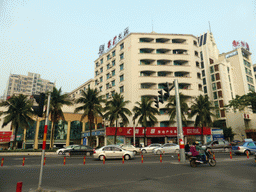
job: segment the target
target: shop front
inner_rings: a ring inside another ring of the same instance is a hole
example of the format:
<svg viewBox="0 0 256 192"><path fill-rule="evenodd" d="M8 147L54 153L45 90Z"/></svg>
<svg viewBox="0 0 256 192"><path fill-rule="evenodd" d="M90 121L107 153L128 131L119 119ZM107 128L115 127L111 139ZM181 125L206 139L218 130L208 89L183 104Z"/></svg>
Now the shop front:
<svg viewBox="0 0 256 192"><path fill-rule="evenodd" d="M96 130L92 130L92 132L93 146L91 147L100 147L105 145L105 141L104 138L105 134L105 130L103 129L98 130L100 129ZM83 145L89 145L89 141L90 131L85 131L87 132L82 133L83 141Z"/></svg>
<svg viewBox="0 0 256 192"><path fill-rule="evenodd" d="M169 143L177 143L177 127L146 127L148 128L138 127L134 128L132 127L118 127L117 130L117 143L115 144L134 144L134 138L133 140L134 135L133 132L135 128L135 143L136 146L143 145L144 143L144 138L146 135L146 144L149 145L152 143L162 143L160 144ZM183 134L185 139L185 143L187 143L187 140L191 142L196 140L200 141L201 139L202 128L187 127L183 127ZM107 145L112 144L114 144L114 134L115 136L116 127L107 127L106 130L106 135ZM203 127L204 142L206 142L208 138L211 138L211 128L209 128Z"/></svg>

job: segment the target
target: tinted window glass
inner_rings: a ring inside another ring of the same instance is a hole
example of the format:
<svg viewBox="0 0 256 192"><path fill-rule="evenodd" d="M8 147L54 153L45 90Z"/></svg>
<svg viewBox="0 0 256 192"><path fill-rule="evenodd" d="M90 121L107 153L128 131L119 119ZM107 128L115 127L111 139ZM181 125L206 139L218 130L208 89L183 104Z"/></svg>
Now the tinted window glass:
<svg viewBox="0 0 256 192"><path fill-rule="evenodd" d="M80 146L75 146L74 149L76 150L80 149Z"/></svg>
<svg viewBox="0 0 256 192"><path fill-rule="evenodd" d="M104 150L102 151L111 151L111 147L106 147L102 149Z"/></svg>
<svg viewBox="0 0 256 192"><path fill-rule="evenodd" d="M116 147L112 147L112 150L115 151L121 151L121 149Z"/></svg>
<svg viewBox="0 0 256 192"><path fill-rule="evenodd" d="M248 146L255 146L253 142L249 142L251 143L248 143Z"/></svg>

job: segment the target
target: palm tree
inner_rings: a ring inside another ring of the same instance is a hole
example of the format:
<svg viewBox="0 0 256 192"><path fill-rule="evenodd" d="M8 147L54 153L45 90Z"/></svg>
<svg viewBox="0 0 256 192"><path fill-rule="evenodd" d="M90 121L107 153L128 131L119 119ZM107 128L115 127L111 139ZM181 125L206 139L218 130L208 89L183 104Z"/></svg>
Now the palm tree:
<svg viewBox="0 0 256 192"><path fill-rule="evenodd" d="M110 121L111 126L115 120L116 127L115 131L114 144L116 144L117 129L118 121L120 118L124 125L124 126L128 124L129 122L129 121L126 115L131 116L132 114L130 110L124 107L131 101L124 101L124 97L121 94L115 93L113 96L112 100L107 101L105 109L105 111L107 111L104 116L105 119L109 121Z"/></svg>
<svg viewBox="0 0 256 192"><path fill-rule="evenodd" d="M134 122L138 117L138 123L142 125L143 128L144 126L144 146L146 146L146 127L150 127L154 125L157 121L157 118L154 116L157 114L159 114L158 109L151 106L153 102L153 100L147 97L142 97L142 98L141 102L136 102L135 104L139 105L137 107L136 105L133 109L134 114L133 119Z"/></svg>
<svg viewBox="0 0 256 192"><path fill-rule="evenodd" d="M215 109L216 109L209 100L208 96L207 95L203 96L204 95L198 95L200 96L196 97L194 102L191 107L191 111L189 115L189 117L192 117L196 115L195 123L194 126L197 127L201 127L201 139L203 143L203 127L210 126L212 123L212 119L210 118L215 116L211 111Z"/></svg>
<svg viewBox="0 0 256 192"><path fill-rule="evenodd" d="M186 126L187 126L187 121L185 116L188 112L189 108L186 102L186 101L188 98L188 96L186 96L181 93L179 94L180 98L180 104L182 120L182 124ZM168 113L170 117L170 122L173 122L175 117L176 117L176 97L174 96L170 96L167 102L168 102L166 106Z"/></svg>
<svg viewBox="0 0 256 192"><path fill-rule="evenodd" d="M1 115L4 115L4 121L2 127L6 126L7 124L12 123L12 125L15 129L15 133L14 144L12 148L16 149L16 141L17 133L19 128L24 129L30 128L29 127L29 125L32 125L34 121L33 121L32 117L34 113L32 109L32 103L27 97L27 96L21 94L17 96L13 96L9 99L0 103L0 107L6 107L8 111L5 111L1 112Z"/></svg>
<svg viewBox="0 0 256 192"><path fill-rule="evenodd" d="M235 111L233 112L236 112L238 108L239 112L240 111L244 109L246 107L245 100L243 96L242 97L238 95L236 95L234 99L230 100L228 105L224 106L227 108L231 108Z"/></svg>
<svg viewBox="0 0 256 192"><path fill-rule="evenodd" d="M98 95L101 93L96 90L98 89L92 89L88 88L86 92L82 90L81 93L81 97L76 100L75 103L78 104L82 104L81 106L76 108L74 112L75 113L80 112L78 111L83 111L83 113L81 117L81 121L87 116L89 120L89 126L90 132L89 141L91 147L92 145L92 126L96 116L101 116L103 117L102 111L103 113L103 108L101 104L101 103L105 103L105 101L102 96Z"/></svg>
<svg viewBox="0 0 256 192"><path fill-rule="evenodd" d="M55 126L58 121L61 120L65 121L64 115L62 109L63 105L68 105L68 106L72 105L72 102L68 95L69 94L62 94L62 91L60 87L59 91L56 87L54 87L52 92L51 93L50 105L49 112L52 123L50 141L50 149L52 149L54 144Z"/></svg>

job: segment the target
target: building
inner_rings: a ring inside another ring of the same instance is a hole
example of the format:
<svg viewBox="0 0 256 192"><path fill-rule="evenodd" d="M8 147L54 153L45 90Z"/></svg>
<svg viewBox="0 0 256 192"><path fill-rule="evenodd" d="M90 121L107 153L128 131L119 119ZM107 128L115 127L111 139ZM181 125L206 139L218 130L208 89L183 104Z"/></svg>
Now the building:
<svg viewBox="0 0 256 192"><path fill-rule="evenodd" d="M253 65L253 69L255 80L256 78L256 64Z"/></svg>
<svg viewBox="0 0 256 192"><path fill-rule="evenodd" d="M140 101L142 97L149 97L153 98L157 96L159 91L167 83L172 84L174 79L178 79L180 92L189 97L189 102L191 102L193 97L203 94L201 74L199 48L196 36L191 35L177 34L162 34L153 32L151 33L131 33L115 44L97 59L95 61L95 86L108 100L115 92L123 94L125 100L131 101L127 107L131 110L135 106L135 102ZM157 116L159 122L154 126L159 127L163 127L170 126L168 115L166 113L165 103L160 105L160 111L161 115ZM193 120L189 119L189 126L193 126ZM132 126L132 116L129 119L130 123L129 126ZM174 89L170 94L175 95ZM172 125L176 127L176 122ZM122 125L122 121L118 126Z"/></svg>
<svg viewBox="0 0 256 192"><path fill-rule="evenodd" d="M51 91L55 85L55 83L53 83L47 80L43 79L41 79L40 74L32 73L29 72L27 76L25 75L11 74L8 81L5 96L5 98L8 98L12 96L13 95L22 94L26 95L39 94L37 93Z"/></svg>

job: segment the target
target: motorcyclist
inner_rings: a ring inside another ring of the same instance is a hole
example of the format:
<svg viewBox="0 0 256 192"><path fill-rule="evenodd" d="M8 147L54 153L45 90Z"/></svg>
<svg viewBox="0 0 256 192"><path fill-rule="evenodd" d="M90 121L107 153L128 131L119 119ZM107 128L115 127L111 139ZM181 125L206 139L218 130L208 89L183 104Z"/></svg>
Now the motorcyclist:
<svg viewBox="0 0 256 192"><path fill-rule="evenodd" d="M196 143L194 142L190 147L190 152L191 152L193 157L197 157L197 159L200 159L200 157L199 153L196 149ZM203 163L202 161L197 160L198 162Z"/></svg>
<svg viewBox="0 0 256 192"><path fill-rule="evenodd" d="M199 142L197 141L195 141L196 147L196 151L200 152L199 153L200 160L205 161L206 160L206 156L204 152L204 149L199 146Z"/></svg>

